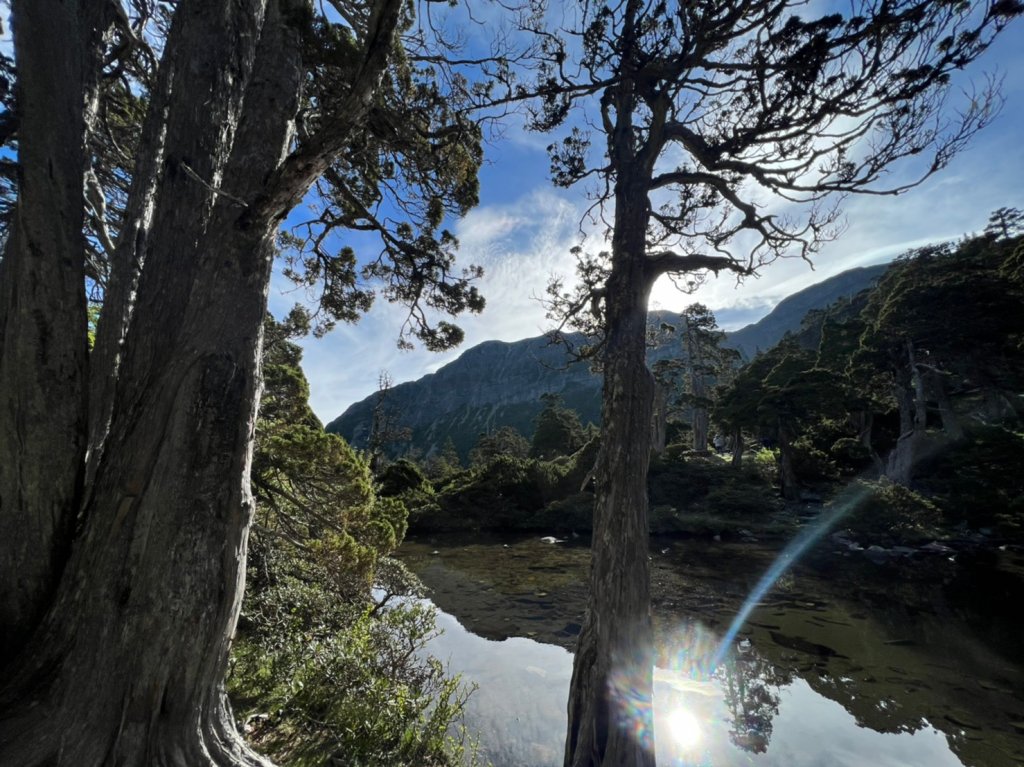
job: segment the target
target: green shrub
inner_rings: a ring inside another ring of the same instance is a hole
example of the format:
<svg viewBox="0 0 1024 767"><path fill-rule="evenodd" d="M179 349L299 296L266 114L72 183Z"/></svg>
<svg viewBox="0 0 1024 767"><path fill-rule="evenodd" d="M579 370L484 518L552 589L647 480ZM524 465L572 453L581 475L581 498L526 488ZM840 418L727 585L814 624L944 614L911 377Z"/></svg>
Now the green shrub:
<svg viewBox="0 0 1024 767"><path fill-rule="evenodd" d="M683 462L687 453L691 452L691 445L680 442L673 442L668 444L659 458L664 461L669 462Z"/></svg>
<svg viewBox="0 0 1024 767"><path fill-rule="evenodd" d="M778 510L780 503L777 495L771 488L760 482L752 483L738 479L735 481L711 488L705 498L702 505L708 513L730 518L762 516Z"/></svg>
<svg viewBox="0 0 1024 767"><path fill-rule="evenodd" d="M794 441L792 446L794 472L801 481L810 484L815 484L838 479L838 470L826 452L816 447L808 437L804 436Z"/></svg>
<svg viewBox="0 0 1024 767"><path fill-rule="evenodd" d="M379 494L385 497L396 497L409 490L420 491L431 485L426 476L417 464L409 460L402 458L387 466L378 478L379 484Z"/></svg>
<svg viewBox="0 0 1024 767"><path fill-rule="evenodd" d="M572 468L572 460L566 457L561 457L553 461L533 461L529 463L527 470L528 479L536 486L542 501L546 503L558 499L563 496L563 480Z"/></svg>
<svg viewBox="0 0 1024 767"><path fill-rule="evenodd" d="M536 462L507 456L498 456L480 469L460 475L459 481L449 483L437 498L440 511L436 518L418 517L415 521L418 528L434 530L511 528L519 525L526 517L544 506L544 496L537 476L545 471L536 467Z"/></svg>
<svg viewBox="0 0 1024 767"><path fill-rule="evenodd" d="M752 462L759 475L765 480L774 485L778 480L778 465L779 455L777 447L776 449L761 447L753 451L752 458Z"/></svg>
<svg viewBox="0 0 1024 767"><path fill-rule="evenodd" d="M550 502L541 510L529 516L523 523L524 528L554 532L567 532L571 531L580 532L590 531L592 527L594 504L594 494L590 492L579 492L564 498Z"/></svg>
<svg viewBox="0 0 1024 767"><path fill-rule="evenodd" d="M932 501L908 488L884 479L878 482L856 481L854 494L860 497L843 523L860 541L887 545L902 543L918 543L938 537L941 521L941 514L938 508Z"/></svg>
<svg viewBox="0 0 1024 767"><path fill-rule="evenodd" d="M861 440L850 437L844 437L835 441L829 451L830 456L840 473L847 476L856 474L864 470L870 465L872 458L870 450Z"/></svg>
<svg viewBox="0 0 1024 767"><path fill-rule="evenodd" d="M992 527L998 535L1015 539L1024 538L1024 474L1017 467L1024 466L1024 434L1001 426L984 426L971 429L964 440L941 451L921 466L919 473L921 487L932 494L948 525L964 523L974 528Z"/></svg>
<svg viewBox="0 0 1024 767"><path fill-rule="evenodd" d="M245 726L249 739L262 751L280 763L300 767L331 764L376 767L435 765L462 765L467 754L464 739L450 737L457 729L468 693L457 677L449 677L438 660L426 656L422 646L435 634L433 609L410 601L376 614L337 601L316 585L287 578L249 602L242 635L235 644L228 683L234 706Z"/></svg>

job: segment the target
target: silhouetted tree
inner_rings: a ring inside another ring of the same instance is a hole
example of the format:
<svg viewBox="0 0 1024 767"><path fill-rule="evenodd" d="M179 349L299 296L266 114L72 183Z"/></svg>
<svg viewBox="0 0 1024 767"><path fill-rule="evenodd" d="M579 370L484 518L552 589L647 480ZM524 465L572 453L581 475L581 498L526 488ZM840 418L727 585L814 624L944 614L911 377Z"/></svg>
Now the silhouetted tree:
<svg viewBox="0 0 1024 767"><path fill-rule="evenodd" d="M550 146L554 182L565 187L591 178L598 216L607 223L608 252L580 255L579 287L569 290L557 282L550 287L551 312L562 321L596 333L603 372L602 448L595 471L597 489L590 598L574 661L565 762L568 766L653 764L651 744L636 734L650 732L651 652L646 481L650 453L654 383L645 363L648 296L656 279L667 274L691 289L710 271L749 275L782 254L808 258L835 232L836 211L824 202L830 194L901 191L941 168L990 117L996 99L989 89L968 100L956 115L946 108L951 74L970 63L1023 7L1017 2L938 3L931 0L860 1L817 15L798 0L741 0L729 3L630 0L582 5L562 29L537 29L546 57L539 81L543 102L534 115L533 126L547 131L561 125L577 110L584 112L566 136ZM893 163L927 157L914 180L886 187L883 176ZM597 157L590 156L591 135L583 126L596 126Z"/></svg>
<svg viewBox="0 0 1024 767"><path fill-rule="evenodd" d="M740 360L740 354L736 350L722 346L726 334L719 329L713 312L702 304L696 303L686 307L680 316L682 327L679 331L682 356L658 361L654 366L655 378L659 385L667 388L670 405L686 411L692 428L693 450L703 452L708 450L710 411L716 401L717 389L723 385Z"/></svg>

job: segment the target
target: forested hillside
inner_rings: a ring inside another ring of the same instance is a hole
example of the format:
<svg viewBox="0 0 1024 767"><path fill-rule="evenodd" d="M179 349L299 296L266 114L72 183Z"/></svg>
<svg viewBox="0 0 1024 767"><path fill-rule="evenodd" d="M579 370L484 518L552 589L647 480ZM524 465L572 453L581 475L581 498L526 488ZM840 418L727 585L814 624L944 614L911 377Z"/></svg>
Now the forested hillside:
<svg viewBox="0 0 1024 767"><path fill-rule="evenodd" d="M903 542L947 537L970 530L997 537L1018 539L1024 519L1024 483L1011 467L1024 465L1024 399L1024 246L1018 233L993 231L982 236L911 252L896 260L875 287L806 313L799 329L744 364L714 351L728 344L710 317L706 340L697 348L675 341L676 358L665 357L654 366L663 390L666 447L657 446L649 483L653 531L666 533L789 532L796 520L783 509L820 505L840 490L857 487L863 501L847 522L871 541ZM413 529L525 529L575 531L589 529L592 498L587 478L599 446L595 432L587 432L568 402L546 398L532 426L533 442L512 428L481 436L468 468L453 449L420 462L404 459L384 470L382 492L408 502ZM537 443L555 421L572 424L561 433L583 435L540 450ZM696 304L681 327L698 327Z"/></svg>

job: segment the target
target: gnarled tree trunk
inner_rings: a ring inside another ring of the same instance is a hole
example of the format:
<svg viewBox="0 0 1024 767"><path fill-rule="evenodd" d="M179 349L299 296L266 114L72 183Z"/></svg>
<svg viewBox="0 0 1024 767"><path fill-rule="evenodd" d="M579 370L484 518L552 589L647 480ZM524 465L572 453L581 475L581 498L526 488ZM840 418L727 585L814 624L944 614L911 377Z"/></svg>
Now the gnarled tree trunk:
<svg viewBox="0 0 1024 767"><path fill-rule="evenodd" d="M654 454L659 455L664 452L666 446L667 432L667 412L668 408L667 393L663 386L655 382L653 398L653 405L651 447Z"/></svg>
<svg viewBox="0 0 1024 767"><path fill-rule="evenodd" d="M901 484L909 484L919 441L919 435L915 427L913 396L904 383L898 381L893 389L898 403L900 419L900 435L895 446L889 454L886 461L885 476L894 482Z"/></svg>
<svg viewBox="0 0 1024 767"><path fill-rule="evenodd" d="M59 145L44 147L50 164L23 151L19 159L27 175L57 166L63 198L19 188L18 219L33 222L46 213L70 244L12 238L4 259L0 313L5 342L0 354L5 372L20 358L9 340L25 323L19 290L44 278L27 272L69 272L45 287L55 295L32 295L36 336L20 339L38 359L55 359L56 391L32 391L51 374L30 365L12 377L27 391L2 387L9 404L0 415L4 435L16 430L26 451L16 470L0 475L0 519L6 530L21 517L80 525L67 558L44 560L31 580L44 585L28 610L19 605L7 641L21 651L7 657L0 694L0 765L265 765L239 741L221 684L241 600L247 535L252 509L248 478L259 381L258 363L274 230L287 208L260 205L263 184L282 164L289 141L301 76L298 31L281 18L276 0L198 0L178 4L161 65L172 99L165 114L150 115L163 122L161 143L143 143L137 167L161 167L156 182L139 183L127 208L142 216L123 227L130 237L149 229L135 310L127 313L121 298L105 307L105 323L128 323L111 331L114 345L123 338L123 353L101 355L115 386L97 389L112 401L93 424L92 462L84 483L86 441L84 284L71 264L81 257L81 219L59 211L82 209L81 124L58 141L79 149L62 159ZM15 6L19 80L30 104L48 87L63 98L53 114L81 112L81 89L21 52L54 36L53 17L63 20L58 43L83 34L74 3L34 2ZM40 322L72 324L83 348L56 352L62 336ZM53 493L24 481L25 473L49 468ZM14 561L8 537L2 547L5 573ZM31 422L36 417L59 432L53 435ZM45 550L43 535L22 538ZM11 494L16 487L29 488L23 498Z"/></svg>
<svg viewBox="0 0 1024 767"><path fill-rule="evenodd" d="M779 477L781 493L786 500L798 500L800 493L799 485L793 463L792 437L787 426L780 425L778 432L779 458Z"/></svg>
<svg viewBox="0 0 1024 767"><path fill-rule="evenodd" d="M78 5L54 0L27 0L13 5L18 27L15 43L18 70L17 93L20 114L19 197L0 269L0 583L5 593L0 601L0 664L22 646L51 599L75 524L72 511L81 493L87 363L82 189L84 162L84 94L85 35Z"/></svg>
<svg viewBox="0 0 1024 767"><path fill-rule="evenodd" d="M954 408L942 373L934 369L929 369L926 376L928 388L931 392L937 404L944 432L951 440L958 441L964 438L964 429Z"/></svg>
<svg viewBox="0 0 1024 767"><path fill-rule="evenodd" d="M894 392L899 406L900 424L900 435L895 446L887 458L885 473L886 477L899 484L909 484L925 433L927 422L927 415L924 382L917 365L913 343L908 340L906 344L907 359L903 371L895 383Z"/></svg>

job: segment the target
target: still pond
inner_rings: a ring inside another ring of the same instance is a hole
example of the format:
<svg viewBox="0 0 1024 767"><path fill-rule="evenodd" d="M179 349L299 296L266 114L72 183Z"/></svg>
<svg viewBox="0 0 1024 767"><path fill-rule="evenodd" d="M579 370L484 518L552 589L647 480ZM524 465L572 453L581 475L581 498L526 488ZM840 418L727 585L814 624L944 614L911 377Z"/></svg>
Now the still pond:
<svg viewBox="0 0 1024 767"><path fill-rule="evenodd" d="M707 661L735 614L779 552L764 544L693 541L651 541L652 577L658 657L655 679L655 737L659 766L738 765L806 767L1021 767L1024 758L1024 552L997 551L873 559L823 543L786 572L758 604L731 645L730 657L710 674ZM397 554L430 590L443 632L428 648L477 689L470 698L466 724L479 737L482 758L497 767L561 766L573 648L584 610L589 550L583 541L545 542L538 537L513 539L437 536L407 541Z"/></svg>

